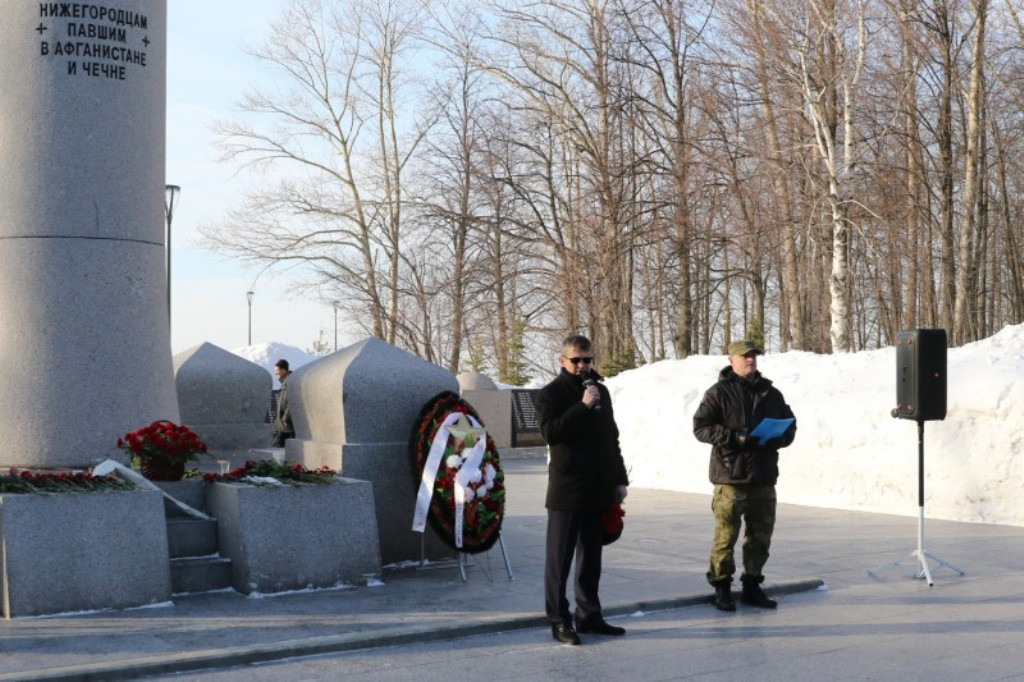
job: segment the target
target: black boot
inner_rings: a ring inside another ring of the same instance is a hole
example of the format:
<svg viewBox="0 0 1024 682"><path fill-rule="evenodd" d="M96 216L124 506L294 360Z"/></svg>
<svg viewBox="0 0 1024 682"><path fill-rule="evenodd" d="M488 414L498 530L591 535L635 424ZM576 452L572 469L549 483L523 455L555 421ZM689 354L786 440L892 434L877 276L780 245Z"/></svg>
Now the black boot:
<svg viewBox="0 0 1024 682"><path fill-rule="evenodd" d="M731 580L723 580L713 583L715 590L715 594L713 602L716 608L723 611L736 611L736 606L731 591Z"/></svg>
<svg viewBox="0 0 1024 682"><path fill-rule="evenodd" d="M762 608L773 609L777 608L777 602L767 596L760 585L760 580L743 578L742 581L743 584L741 598L742 603Z"/></svg>

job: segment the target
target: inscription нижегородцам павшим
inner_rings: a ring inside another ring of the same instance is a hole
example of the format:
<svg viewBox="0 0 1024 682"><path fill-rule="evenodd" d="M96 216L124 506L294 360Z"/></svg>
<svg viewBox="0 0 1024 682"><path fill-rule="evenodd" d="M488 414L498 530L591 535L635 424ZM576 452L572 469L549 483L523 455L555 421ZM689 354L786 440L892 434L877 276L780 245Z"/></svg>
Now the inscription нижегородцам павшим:
<svg viewBox="0 0 1024 682"><path fill-rule="evenodd" d="M56 60L63 65L66 75L102 78L123 81L129 77L132 67L145 67L150 40L148 36L149 21L147 15L127 10L117 9L94 3L51 3L40 3L40 24L33 29L40 37L40 55L45 58L63 58Z"/></svg>

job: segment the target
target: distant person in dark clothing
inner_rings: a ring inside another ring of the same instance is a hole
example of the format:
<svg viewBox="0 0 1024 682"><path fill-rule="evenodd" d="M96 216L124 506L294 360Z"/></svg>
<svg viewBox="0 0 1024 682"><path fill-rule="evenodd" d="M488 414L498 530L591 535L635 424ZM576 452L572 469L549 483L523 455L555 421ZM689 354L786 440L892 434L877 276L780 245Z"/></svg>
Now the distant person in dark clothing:
<svg viewBox="0 0 1024 682"><path fill-rule="evenodd" d="M715 527L707 579L715 590L714 606L723 611L735 611L736 607L730 590L735 569L734 550L742 521L745 526L743 545L742 603L765 608L775 608L778 604L766 595L760 585L764 581L763 568L768 558L776 515L776 484L778 476L778 449L789 446L795 438L796 422L792 411L779 390L757 370L757 358L763 351L753 340L740 340L728 345L729 366L722 369L717 382L707 390L693 418L693 431L699 441L712 445L709 472L710 481L714 484L712 507L715 520ZM766 418L792 421L785 430L762 444L760 437L749 434Z"/></svg>
<svg viewBox="0 0 1024 682"><path fill-rule="evenodd" d="M590 340L583 336L570 336L563 341L559 376L539 391L536 401L542 436L549 447L550 456L546 502L548 513L545 568L545 610L555 640L568 644L581 644L577 632L622 636L626 629L608 624L603 618L598 592L602 565L603 531L601 515L608 507L626 498L628 479L619 445L619 437L608 389L596 381L601 378L593 371L594 355ZM565 592L575 553L575 630Z"/></svg>
<svg viewBox="0 0 1024 682"><path fill-rule="evenodd" d="M280 358L275 364L274 372L280 383L280 388L276 402L276 409L274 426L273 447L284 447L286 440L295 437L294 429L287 394L287 380L291 373L288 361Z"/></svg>

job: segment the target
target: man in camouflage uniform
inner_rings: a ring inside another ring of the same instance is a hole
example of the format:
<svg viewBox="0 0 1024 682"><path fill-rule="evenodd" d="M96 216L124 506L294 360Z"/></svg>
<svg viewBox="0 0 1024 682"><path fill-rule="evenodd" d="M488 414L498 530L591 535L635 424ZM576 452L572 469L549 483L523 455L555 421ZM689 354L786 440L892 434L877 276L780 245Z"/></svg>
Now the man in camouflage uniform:
<svg viewBox="0 0 1024 682"><path fill-rule="evenodd" d="M693 418L693 430L697 439L712 446L708 476L714 485L712 508L715 519L715 529L707 578L715 590L714 606L723 611L734 611L736 607L731 592L732 577L735 571L734 550L742 522L745 526L743 545L742 603L765 608L775 608L778 604L766 595L761 587L764 565L768 559L776 512L776 484L778 476L778 449L790 445L795 437L796 423L793 413L779 390L757 370L757 358L763 351L753 340L740 340L728 346L729 366L722 369L717 382L707 390ZM762 444L761 439L749 433L765 419L794 419L783 432Z"/></svg>

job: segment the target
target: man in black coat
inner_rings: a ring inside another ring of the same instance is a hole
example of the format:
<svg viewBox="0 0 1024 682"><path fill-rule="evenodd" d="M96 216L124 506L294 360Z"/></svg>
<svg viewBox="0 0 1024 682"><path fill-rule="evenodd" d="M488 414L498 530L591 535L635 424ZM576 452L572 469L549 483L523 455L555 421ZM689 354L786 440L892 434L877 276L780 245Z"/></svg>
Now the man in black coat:
<svg viewBox="0 0 1024 682"><path fill-rule="evenodd" d="M596 381L600 378L594 370L592 344L585 336L573 335L563 341L559 376L538 392L536 403L542 436L549 447L548 485L545 505L548 511L545 576L545 609L555 639L561 643L580 644L577 632L622 636L626 629L608 624L603 618L598 593L601 570L603 539L602 513L612 505L622 502L626 498L628 479L619 445L618 433L608 389ZM575 630L570 615L566 589L575 552Z"/></svg>
<svg viewBox="0 0 1024 682"><path fill-rule="evenodd" d="M753 340L731 342L728 348L729 365L721 370L718 381L707 390L693 418L693 430L697 439L712 446L708 478L714 485L712 508L716 520L707 580L715 589L715 606L722 611L734 611L736 607L731 592L732 577L735 571L733 551L739 535L741 520L745 525L743 546L742 603L765 608L775 608L778 604L766 595L760 585L764 581L763 568L767 560L776 516L776 484L778 476L778 449L790 445L795 437L796 423L793 413L780 391L757 370L757 356L763 352ZM750 433L766 418L784 421L778 425L785 429L764 442L759 436Z"/></svg>

